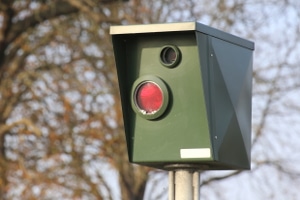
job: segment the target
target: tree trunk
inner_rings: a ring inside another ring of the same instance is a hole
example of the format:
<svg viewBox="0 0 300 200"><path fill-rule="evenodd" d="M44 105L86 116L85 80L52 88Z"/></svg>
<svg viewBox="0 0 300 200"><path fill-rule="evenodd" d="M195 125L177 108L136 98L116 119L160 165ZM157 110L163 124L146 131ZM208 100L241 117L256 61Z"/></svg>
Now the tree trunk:
<svg viewBox="0 0 300 200"><path fill-rule="evenodd" d="M4 147L5 134L3 133L0 137L0 196L2 200L4 200L6 199L7 185L8 184L7 177L7 162L5 158L5 145Z"/></svg>
<svg viewBox="0 0 300 200"><path fill-rule="evenodd" d="M120 172L119 176L120 188L121 192L122 200L142 200L144 196L147 181L148 173L146 170L143 170L143 167L133 166L128 166L133 164L124 164L128 169L128 170ZM144 172L144 174L139 174L139 175L132 171L137 171ZM134 174L131 173L133 172Z"/></svg>

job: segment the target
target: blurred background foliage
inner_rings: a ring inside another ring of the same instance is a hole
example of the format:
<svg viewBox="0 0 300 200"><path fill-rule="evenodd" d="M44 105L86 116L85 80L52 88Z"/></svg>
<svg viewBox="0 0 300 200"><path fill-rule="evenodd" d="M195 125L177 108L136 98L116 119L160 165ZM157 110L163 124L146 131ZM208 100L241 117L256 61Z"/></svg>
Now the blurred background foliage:
<svg viewBox="0 0 300 200"><path fill-rule="evenodd" d="M296 0L277 1L273 0L194 0L178 1L163 0L159 1L131 0L124 2L117 0L1 0L0 5L0 196L3 200L19 199L29 200L40 199L94 199L114 200L167 199L167 173L160 171L129 164L125 142L117 81L109 29L111 25L198 21L256 42L253 78L253 130L252 171L217 171L201 173L201 199L299 199L300 195L297 187L300 183L300 148L298 144L300 140L300 107L299 103L300 91L300 2Z"/></svg>

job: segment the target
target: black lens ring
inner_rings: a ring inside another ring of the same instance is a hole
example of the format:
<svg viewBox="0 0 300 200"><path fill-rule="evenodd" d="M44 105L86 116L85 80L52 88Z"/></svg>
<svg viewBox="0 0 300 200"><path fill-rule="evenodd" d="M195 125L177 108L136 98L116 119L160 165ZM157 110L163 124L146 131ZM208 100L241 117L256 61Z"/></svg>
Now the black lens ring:
<svg viewBox="0 0 300 200"><path fill-rule="evenodd" d="M170 68L174 67L178 65L180 60L180 52L178 48L176 46L172 45L167 45L162 47L160 54L160 60L161 64L165 66Z"/></svg>
<svg viewBox="0 0 300 200"><path fill-rule="evenodd" d="M162 54L161 58L164 63L167 64L173 64L176 60L177 55L174 49L170 47L167 47L162 50Z"/></svg>

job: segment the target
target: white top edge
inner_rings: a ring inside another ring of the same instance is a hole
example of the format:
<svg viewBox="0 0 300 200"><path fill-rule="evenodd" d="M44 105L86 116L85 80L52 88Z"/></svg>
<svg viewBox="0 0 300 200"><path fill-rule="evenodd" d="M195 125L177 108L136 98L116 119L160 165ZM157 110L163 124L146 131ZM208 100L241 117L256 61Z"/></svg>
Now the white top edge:
<svg viewBox="0 0 300 200"><path fill-rule="evenodd" d="M157 24L149 24L137 25L117 26L111 26L110 30L110 34L112 35L117 34L125 34L148 33L161 32L180 31L184 31L195 30L196 28L196 22L185 22L183 23L177 23Z"/></svg>

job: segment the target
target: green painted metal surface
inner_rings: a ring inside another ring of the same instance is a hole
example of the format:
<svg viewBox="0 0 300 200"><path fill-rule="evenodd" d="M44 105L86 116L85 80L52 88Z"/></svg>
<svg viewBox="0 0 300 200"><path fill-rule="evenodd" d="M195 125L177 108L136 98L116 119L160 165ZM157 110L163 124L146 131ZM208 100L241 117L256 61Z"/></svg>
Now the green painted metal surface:
<svg viewBox="0 0 300 200"><path fill-rule="evenodd" d="M201 168L216 169L245 169L250 168L251 116L252 54L254 43L197 23L177 23L164 25L119 26L111 28L116 63L120 89L126 137L127 141L129 160L134 163L165 169L167 165L184 163L197 165ZM132 92L135 81L152 76L157 77L166 85L169 94L167 108L158 118L152 119L145 118L132 107ZM160 59L162 48L168 45L172 45L178 48L180 53L180 61L173 67L164 66Z"/></svg>

